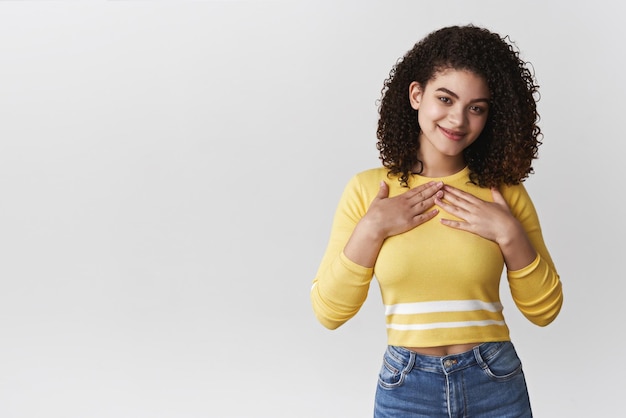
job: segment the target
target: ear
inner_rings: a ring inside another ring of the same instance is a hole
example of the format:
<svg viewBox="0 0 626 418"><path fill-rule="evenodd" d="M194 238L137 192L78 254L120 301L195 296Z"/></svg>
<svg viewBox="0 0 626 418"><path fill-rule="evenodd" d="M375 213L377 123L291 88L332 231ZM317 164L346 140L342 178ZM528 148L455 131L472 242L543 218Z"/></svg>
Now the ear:
<svg viewBox="0 0 626 418"><path fill-rule="evenodd" d="M414 110L418 110L419 109L419 105L422 98L422 89L420 85L420 84L415 81L409 85L409 98L411 106Z"/></svg>

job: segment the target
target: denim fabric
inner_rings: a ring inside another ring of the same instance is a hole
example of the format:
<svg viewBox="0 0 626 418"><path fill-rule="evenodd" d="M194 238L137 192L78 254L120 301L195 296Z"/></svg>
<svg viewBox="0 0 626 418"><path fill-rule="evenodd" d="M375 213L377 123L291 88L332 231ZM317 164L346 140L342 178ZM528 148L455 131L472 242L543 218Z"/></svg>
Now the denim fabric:
<svg viewBox="0 0 626 418"><path fill-rule="evenodd" d="M388 346L384 356L377 387L374 414L374 418L385 418L389 417L434 418L442 417L453 418L492 418L532 417L527 388L520 360L511 342L483 343L464 353L439 357L421 355L401 347Z"/></svg>

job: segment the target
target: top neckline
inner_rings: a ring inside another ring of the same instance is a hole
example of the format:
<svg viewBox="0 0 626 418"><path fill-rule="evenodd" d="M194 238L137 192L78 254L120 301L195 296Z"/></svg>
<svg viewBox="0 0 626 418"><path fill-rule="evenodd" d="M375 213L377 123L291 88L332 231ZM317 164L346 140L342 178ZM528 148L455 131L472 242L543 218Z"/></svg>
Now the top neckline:
<svg viewBox="0 0 626 418"><path fill-rule="evenodd" d="M428 181L452 181L464 176L468 175L470 171L468 166L466 165L464 168L457 172L449 175L440 177L430 177L424 176L419 174L411 173L411 177L417 179L424 179Z"/></svg>

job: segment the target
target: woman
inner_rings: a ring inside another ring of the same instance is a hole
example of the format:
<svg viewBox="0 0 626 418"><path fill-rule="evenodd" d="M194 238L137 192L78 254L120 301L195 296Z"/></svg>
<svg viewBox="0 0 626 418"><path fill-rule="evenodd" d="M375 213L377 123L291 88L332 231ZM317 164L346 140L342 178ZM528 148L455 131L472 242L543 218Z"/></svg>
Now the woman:
<svg viewBox="0 0 626 418"><path fill-rule="evenodd" d="M345 188L335 215L329 243L310 291L314 311L321 324L333 330L354 316L365 301L374 274L379 284L386 314L388 345L379 377L375 401L374 417L531 417L532 413L521 362L512 344L499 297L500 277L505 266L512 297L520 311L532 322L542 327L552 322L559 313L563 299L560 279L545 245L535 208L522 182L531 174L541 137L536 106L537 84L517 51L504 37L483 28L468 25L442 28L426 36L397 62L383 86L377 134L382 167L367 170L354 176Z"/></svg>

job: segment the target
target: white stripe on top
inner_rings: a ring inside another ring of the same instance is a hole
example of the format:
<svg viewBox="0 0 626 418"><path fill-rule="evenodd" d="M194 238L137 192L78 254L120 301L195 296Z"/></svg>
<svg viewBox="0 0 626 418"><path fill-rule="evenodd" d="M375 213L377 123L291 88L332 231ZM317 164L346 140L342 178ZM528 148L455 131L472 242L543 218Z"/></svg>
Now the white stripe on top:
<svg viewBox="0 0 626 418"><path fill-rule="evenodd" d="M418 302L414 303L403 303L392 305L385 305L385 315L399 315L422 314L445 312L475 311L482 310L493 312L501 312L503 308L500 302L486 302L479 300L453 300L449 301Z"/></svg>
<svg viewBox="0 0 626 418"><path fill-rule="evenodd" d="M387 328L404 331L413 330L424 330L440 328L458 328L474 326L487 326L494 325L505 326L505 321L487 320L483 321L475 321L453 322L445 322L425 324L387 324Z"/></svg>

